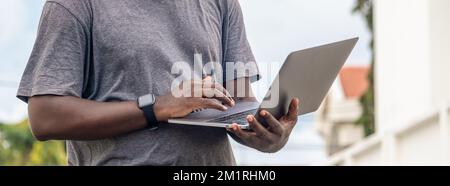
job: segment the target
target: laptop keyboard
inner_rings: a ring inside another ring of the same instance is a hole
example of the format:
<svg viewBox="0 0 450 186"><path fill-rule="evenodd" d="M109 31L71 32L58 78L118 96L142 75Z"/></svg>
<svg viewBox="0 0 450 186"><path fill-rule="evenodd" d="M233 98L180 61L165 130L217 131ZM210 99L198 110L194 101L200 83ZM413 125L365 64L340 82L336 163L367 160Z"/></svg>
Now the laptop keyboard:
<svg viewBox="0 0 450 186"><path fill-rule="evenodd" d="M252 110L247 111L239 113L238 113L231 115L215 119L211 120L210 122L222 123L231 124L236 123L242 125L248 124L246 117L249 115L254 115L257 111L257 109Z"/></svg>

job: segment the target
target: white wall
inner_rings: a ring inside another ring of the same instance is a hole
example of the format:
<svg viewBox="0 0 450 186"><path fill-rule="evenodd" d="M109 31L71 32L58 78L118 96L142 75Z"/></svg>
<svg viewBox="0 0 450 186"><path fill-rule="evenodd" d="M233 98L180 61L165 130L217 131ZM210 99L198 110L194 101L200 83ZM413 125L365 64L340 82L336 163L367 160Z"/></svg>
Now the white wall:
<svg viewBox="0 0 450 186"><path fill-rule="evenodd" d="M409 123L402 123L395 127L383 133L378 133L329 158L328 165L360 166L361 165L435 165L450 165L450 107L444 108L425 114L416 120Z"/></svg>
<svg viewBox="0 0 450 186"><path fill-rule="evenodd" d="M433 105L438 105L445 101L450 100L450 0L429 0L432 6L430 6L430 12L431 18L430 23L431 27L430 31L431 43L431 59L433 62L432 69L432 88L433 92L432 101Z"/></svg>
<svg viewBox="0 0 450 186"><path fill-rule="evenodd" d="M450 27L448 22L450 18L450 1L446 0L375 0L375 10L376 64L376 118L378 131L384 131L399 121L408 120L439 106L450 99L450 85L446 82L450 80L450 40Z"/></svg>
<svg viewBox="0 0 450 186"><path fill-rule="evenodd" d="M450 82L450 0L375 0L376 66L375 75L376 87L376 104L377 134L330 158L330 165L450 165Z"/></svg>
<svg viewBox="0 0 450 186"><path fill-rule="evenodd" d="M395 158L396 164L401 165L416 165L420 166L425 165L443 165L445 160L441 159L441 156L444 152L442 146L443 140L442 142L439 130L441 129L439 123L438 118L427 121L430 123L420 125L416 128L411 129L399 134L396 140L396 144L397 150Z"/></svg>

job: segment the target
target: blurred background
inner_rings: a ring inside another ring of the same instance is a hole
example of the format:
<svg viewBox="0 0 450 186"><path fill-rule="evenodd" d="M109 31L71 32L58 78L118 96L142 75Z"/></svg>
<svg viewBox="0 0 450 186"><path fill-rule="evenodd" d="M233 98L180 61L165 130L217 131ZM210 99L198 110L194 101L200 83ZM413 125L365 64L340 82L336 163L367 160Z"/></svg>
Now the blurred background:
<svg viewBox="0 0 450 186"><path fill-rule="evenodd" d="M241 0L248 36L258 63L262 64L269 63L272 69L261 68L265 78L253 86L257 93L264 93L267 86L276 74L274 69L279 68L287 55L293 51L358 36L360 40L319 111L310 115L302 116L286 147L281 152L274 154L264 154L232 142L233 148L239 165L450 165L450 128L449 111L450 91L450 43L450 1L445 0L248 0ZM44 0L3 0L0 9L0 165L66 165L65 143L60 141L36 142L29 131L26 105L15 98L18 84L32 49Z"/></svg>

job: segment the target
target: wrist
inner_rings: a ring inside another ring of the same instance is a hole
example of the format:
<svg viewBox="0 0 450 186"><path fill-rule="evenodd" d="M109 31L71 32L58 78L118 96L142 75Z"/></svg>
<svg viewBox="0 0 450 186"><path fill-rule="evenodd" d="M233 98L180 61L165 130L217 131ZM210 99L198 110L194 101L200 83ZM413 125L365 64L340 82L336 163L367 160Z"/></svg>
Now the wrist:
<svg viewBox="0 0 450 186"><path fill-rule="evenodd" d="M155 109L156 97L152 94L147 94L149 95L145 95L138 98L137 102L139 107L143 112L147 122L147 128L154 130L158 129L159 122L155 114Z"/></svg>
<svg viewBox="0 0 450 186"><path fill-rule="evenodd" d="M169 115L166 110L162 104L160 98L162 97L157 97L155 98L156 100L154 106L154 110L155 116L157 120L157 121L162 122L167 122L170 116Z"/></svg>

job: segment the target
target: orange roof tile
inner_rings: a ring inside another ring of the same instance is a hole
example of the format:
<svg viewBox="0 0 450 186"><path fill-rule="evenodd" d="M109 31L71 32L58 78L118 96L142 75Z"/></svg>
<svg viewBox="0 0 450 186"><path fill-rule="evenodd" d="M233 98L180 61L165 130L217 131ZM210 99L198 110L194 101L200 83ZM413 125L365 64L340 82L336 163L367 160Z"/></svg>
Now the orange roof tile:
<svg viewBox="0 0 450 186"><path fill-rule="evenodd" d="M365 66L360 66L362 67L357 66L359 67L344 67L340 73L339 77L341 82L342 88L347 99L357 99L361 97L367 90L369 85L368 78L369 71L369 67Z"/></svg>

